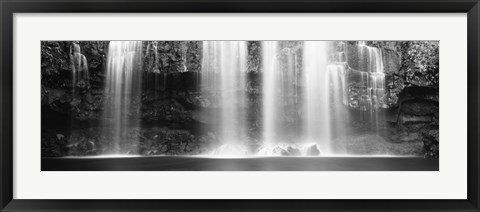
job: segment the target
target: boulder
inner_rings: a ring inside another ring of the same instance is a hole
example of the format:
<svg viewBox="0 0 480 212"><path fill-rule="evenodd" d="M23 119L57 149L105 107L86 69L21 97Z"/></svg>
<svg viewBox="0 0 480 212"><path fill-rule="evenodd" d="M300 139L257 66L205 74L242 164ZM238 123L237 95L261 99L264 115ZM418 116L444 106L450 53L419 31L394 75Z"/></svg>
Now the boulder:
<svg viewBox="0 0 480 212"><path fill-rule="evenodd" d="M311 145L311 146L307 148L306 154L309 156L316 156L320 155L320 151L317 145L315 144Z"/></svg>
<svg viewBox="0 0 480 212"><path fill-rule="evenodd" d="M301 151L297 148L292 146L281 147L283 146L278 146L274 147L271 153L271 155L282 156L297 156L301 155Z"/></svg>
<svg viewBox="0 0 480 212"><path fill-rule="evenodd" d="M287 148L288 155L295 156L301 155L301 152L298 148L290 146Z"/></svg>
<svg viewBox="0 0 480 212"><path fill-rule="evenodd" d="M280 155L285 156L289 155L289 152L281 147L278 146L274 148L272 152L272 155Z"/></svg>

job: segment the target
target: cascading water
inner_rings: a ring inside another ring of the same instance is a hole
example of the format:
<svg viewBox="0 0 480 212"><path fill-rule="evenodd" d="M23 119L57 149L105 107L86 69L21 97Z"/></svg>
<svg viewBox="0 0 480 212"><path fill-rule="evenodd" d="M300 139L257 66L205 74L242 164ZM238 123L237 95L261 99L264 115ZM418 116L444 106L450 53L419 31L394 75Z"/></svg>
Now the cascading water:
<svg viewBox="0 0 480 212"><path fill-rule="evenodd" d="M73 72L72 75L72 81L74 91L76 86L78 82L83 81L87 86L89 83L89 79L88 66L86 58L82 53L81 55L81 49L79 44L74 43L72 44L73 48L73 50L71 47L70 52L70 60L71 68Z"/></svg>
<svg viewBox="0 0 480 212"><path fill-rule="evenodd" d="M319 146L322 153L330 153L331 145L331 130L332 106L329 97L331 91L330 82L331 74L337 74L337 66L329 67L328 55L329 49L329 42L321 41L306 41L304 44L304 66L303 70L304 86L303 96L304 102L304 116L303 116L305 132L304 134L306 143L315 143ZM334 84L337 90L339 86L335 82Z"/></svg>
<svg viewBox="0 0 480 212"><path fill-rule="evenodd" d="M329 81L329 94L330 92L329 101L331 117L330 123L331 125L331 133L332 135L331 140L335 140L338 136L345 135L348 131L347 127L347 123L349 123L349 115L345 107L349 105L349 84L348 80L349 68L345 52L346 48L345 42L338 42L336 46L333 46L334 42L331 42L330 46L336 48L336 52L333 54L337 56L331 61L329 61L328 69Z"/></svg>
<svg viewBox="0 0 480 212"><path fill-rule="evenodd" d="M219 113L214 113L216 126L215 129L218 133L218 139L221 143L219 147L214 150L211 154L234 155L245 155L250 153L246 143L248 140L247 135L246 110L247 110L246 89L247 53L247 43L244 41L203 41L202 82L201 80L202 93L213 96L214 104Z"/></svg>
<svg viewBox="0 0 480 212"><path fill-rule="evenodd" d="M186 72L188 71L187 64L187 58L188 46L186 41L184 41L183 43L182 41L180 48L181 64L181 68L180 72Z"/></svg>
<svg viewBox="0 0 480 212"><path fill-rule="evenodd" d="M395 76L402 70L402 54L395 48L406 45L413 50L419 46L424 50L438 52L438 44L373 41L187 41L136 41L64 42L42 42L42 115L48 118L42 120L42 157L107 154L134 155L245 157L252 156L319 156L423 154L426 145L414 136L404 137L404 131L416 127L409 122L421 122L435 135L438 125L438 78L430 82L412 80L407 82ZM59 67L53 62L61 60L64 65L67 58L69 71L63 74L51 71ZM426 93L429 98L404 99L403 96L419 92ZM435 63L427 69L437 74L439 64ZM69 78L66 82L55 80L67 73ZM437 146L430 146L433 156L437 155ZM430 55L434 63L439 55ZM418 104L426 111L416 111ZM92 69L89 74L87 59ZM420 86L408 86L403 83L409 83ZM104 86L103 90L97 90L100 85ZM392 108L401 103L401 108Z"/></svg>
<svg viewBox="0 0 480 212"><path fill-rule="evenodd" d="M280 107L279 96L278 92L280 87L279 83L280 79L279 61L277 57L279 52L278 49L280 44L276 41L265 41L262 43L262 47L263 55L262 53L263 65L263 132L264 146L270 146L276 142L276 136L279 132L278 126L279 120Z"/></svg>
<svg viewBox="0 0 480 212"><path fill-rule="evenodd" d="M307 41L295 48L303 48L299 55L303 60L297 72L297 52L289 47L289 42L277 41L262 41L262 64L263 68L262 79L262 128L261 134L264 138L255 155L320 155L331 155L336 153L333 144L337 139L348 134L350 117L348 109L350 102L350 87L349 76L351 72L360 73L359 81L365 88L365 92L361 96L367 103L359 107L365 107L369 115L369 121L378 126L378 112L379 100L384 94L384 80L382 54L380 49L367 46L363 44L358 45L358 61L360 70L353 70L349 65L348 53L350 53L345 42L319 41ZM213 94L218 113L211 116L216 116L218 139L222 144L212 152L218 155L239 155L251 154L246 146L249 140L247 133L245 88L246 84L246 43L223 41L208 41L203 43L202 84L204 94Z"/></svg>
<svg viewBox="0 0 480 212"><path fill-rule="evenodd" d="M379 122L379 116L378 109L381 108L381 98L385 96L385 77L384 70L382 53L381 49L373 47L366 46L364 42L360 41L358 44L359 64L361 77L361 81L365 88L366 98L363 102L362 109L368 112L368 117L364 117L371 123L372 123L373 127L378 128Z"/></svg>
<svg viewBox="0 0 480 212"><path fill-rule="evenodd" d="M300 85L304 83L301 77L301 70L298 70L299 64L298 57L302 55L300 42L280 41L264 41L262 50L263 70L263 134L263 144L258 153L260 155L318 155L318 147L313 142L300 142L302 134L306 133L302 131L302 124L299 115L304 111L301 107ZM313 129L309 132L318 132L318 129ZM311 92L313 98L315 92Z"/></svg>
<svg viewBox="0 0 480 212"><path fill-rule="evenodd" d="M144 67L148 70L147 71L155 73L160 73L160 68L158 50L158 41L148 41L147 44L146 53L147 67Z"/></svg>
<svg viewBox="0 0 480 212"><path fill-rule="evenodd" d="M122 153L122 146L127 145L136 145L136 135L130 132L133 128L138 127L139 121L139 116L141 84L141 67L142 45L142 41L111 41L109 45L107 60L106 87L105 88L106 99L104 109L105 122L104 124L105 134L111 138L113 149L113 153Z"/></svg>

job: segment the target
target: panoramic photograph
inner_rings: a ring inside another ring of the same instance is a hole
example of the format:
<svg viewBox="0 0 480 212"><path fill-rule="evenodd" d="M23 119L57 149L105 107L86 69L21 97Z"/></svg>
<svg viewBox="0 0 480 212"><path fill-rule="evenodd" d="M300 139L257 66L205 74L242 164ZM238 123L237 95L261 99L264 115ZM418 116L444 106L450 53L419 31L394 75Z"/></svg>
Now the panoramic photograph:
<svg viewBox="0 0 480 212"><path fill-rule="evenodd" d="M187 41L41 41L41 171L439 171L439 41L386 41L364 40L330 41L275 40L245 41Z"/></svg>

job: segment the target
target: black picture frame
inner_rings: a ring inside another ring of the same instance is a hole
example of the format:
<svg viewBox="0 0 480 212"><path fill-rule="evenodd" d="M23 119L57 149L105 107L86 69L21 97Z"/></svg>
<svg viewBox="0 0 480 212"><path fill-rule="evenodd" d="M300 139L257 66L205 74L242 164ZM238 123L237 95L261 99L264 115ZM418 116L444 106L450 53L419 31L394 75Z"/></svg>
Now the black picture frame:
<svg viewBox="0 0 480 212"><path fill-rule="evenodd" d="M479 20L480 6L477 0L362 0L228 0L97 0L0 0L1 18L1 51L0 63L1 67L0 78L1 119L0 166L0 211L7 211L170 211L356 211L385 211L389 210L404 211L480 211L479 156L479 117L478 108L480 84L479 65ZM207 12L216 13L220 12L237 13L345 13L464 13L468 13L468 153L468 196L466 200L309 200L93 200L23 200L13 199L13 164L12 149L14 140L13 129L13 113L15 109L13 101L13 14L18 13L121 13L202 13Z"/></svg>

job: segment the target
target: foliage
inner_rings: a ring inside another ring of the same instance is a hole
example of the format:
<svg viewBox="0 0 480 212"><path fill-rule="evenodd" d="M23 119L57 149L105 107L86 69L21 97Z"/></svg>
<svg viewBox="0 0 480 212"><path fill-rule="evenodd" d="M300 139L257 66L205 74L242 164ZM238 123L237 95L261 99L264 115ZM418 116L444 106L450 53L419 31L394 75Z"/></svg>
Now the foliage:
<svg viewBox="0 0 480 212"><path fill-rule="evenodd" d="M409 41L407 42L401 42L402 60L402 67L403 73L399 73L404 77L405 81L414 84L422 86L435 87L439 86L439 41Z"/></svg>
<svg viewBox="0 0 480 212"><path fill-rule="evenodd" d="M41 41L41 76L43 85L48 85L48 87L66 87L71 84L70 77L65 75L65 73L69 73L70 65L69 61L68 46L67 42L63 42Z"/></svg>
<svg viewBox="0 0 480 212"><path fill-rule="evenodd" d="M401 53L401 62L402 66L399 75L405 81L405 86L414 85L439 88L439 41L368 41L367 45L379 48L393 49Z"/></svg>
<svg viewBox="0 0 480 212"><path fill-rule="evenodd" d="M42 41L41 44L41 67L47 67L52 64L57 65L58 65L59 56L61 58L63 53L64 53L59 42L54 42ZM45 74L58 74L58 67L56 68L49 68L44 70L48 73Z"/></svg>

